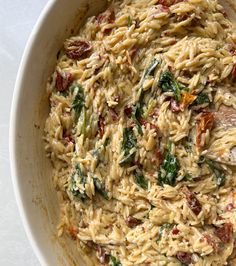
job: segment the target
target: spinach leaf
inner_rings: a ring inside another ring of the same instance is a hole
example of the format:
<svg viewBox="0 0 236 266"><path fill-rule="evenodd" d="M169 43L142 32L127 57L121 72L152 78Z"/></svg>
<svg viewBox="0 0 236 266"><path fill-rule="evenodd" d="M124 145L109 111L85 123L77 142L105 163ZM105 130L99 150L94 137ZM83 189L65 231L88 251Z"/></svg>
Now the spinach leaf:
<svg viewBox="0 0 236 266"><path fill-rule="evenodd" d="M140 121L141 120L143 115L144 98L146 91L145 93L141 84L141 87L139 91L139 98L133 108L132 117L137 127L138 131L140 135L143 135L142 127ZM147 69L145 71L142 80L143 80L149 76L154 76L155 69L156 69L160 62L158 59L154 58L151 62Z"/></svg>
<svg viewBox="0 0 236 266"><path fill-rule="evenodd" d="M134 107L132 114L132 117L136 124L138 131L139 134L142 135L143 135L142 127L140 121L141 117L142 119L143 109L142 105L139 101Z"/></svg>
<svg viewBox="0 0 236 266"><path fill-rule="evenodd" d="M77 121L81 114L83 108L85 104L84 90L82 86L80 85L75 85L70 88L72 92L76 93L76 94L72 103L72 108L75 112L75 121Z"/></svg>
<svg viewBox="0 0 236 266"><path fill-rule="evenodd" d="M130 16L129 17L128 15L127 20L128 27L131 27L132 25L132 20Z"/></svg>
<svg viewBox="0 0 236 266"><path fill-rule="evenodd" d="M87 178L86 176L82 171L79 164L78 163L75 167L77 175L80 177L80 183L84 185L86 184Z"/></svg>
<svg viewBox="0 0 236 266"><path fill-rule="evenodd" d="M104 142L103 147L104 145L104 148L108 146L110 144L111 140L109 137L107 137Z"/></svg>
<svg viewBox="0 0 236 266"><path fill-rule="evenodd" d="M73 196L83 201L87 198L87 195L83 192L80 191L77 186L76 183L75 177L78 176L80 179L80 183L84 185L86 184L87 178L82 171L79 164L77 164L75 168L75 172L72 175L70 185L70 190Z"/></svg>
<svg viewBox="0 0 236 266"><path fill-rule="evenodd" d="M148 182L144 177L143 173L139 170L135 170L134 173L134 179L135 183L145 190L149 189L148 188Z"/></svg>
<svg viewBox="0 0 236 266"><path fill-rule="evenodd" d="M160 227L159 232L159 237L157 241L160 241L162 236L163 236L163 235L165 231L169 231L174 225L173 224L165 223Z"/></svg>
<svg viewBox="0 0 236 266"><path fill-rule="evenodd" d="M183 142L183 145L187 153L191 153L192 151L192 139L189 135Z"/></svg>
<svg viewBox="0 0 236 266"><path fill-rule="evenodd" d="M156 68L160 62L158 59L154 58L153 58L150 64L146 70L145 70L144 74L144 78L146 78L148 76L154 76L154 73Z"/></svg>
<svg viewBox="0 0 236 266"><path fill-rule="evenodd" d="M106 193L105 187L98 178L93 178L93 182L94 182L95 189L101 196L107 200L109 199L107 192Z"/></svg>
<svg viewBox="0 0 236 266"><path fill-rule="evenodd" d="M122 266L122 265L119 260L115 257L111 255L110 257L111 261L111 266Z"/></svg>
<svg viewBox="0 0 236 266"><path fill-rule="evenodd" d="M205 104L209 104L210 102L210 100L207 94L202 92L203 93L200 93L192 104L192 106L195 106Z"/></svg>
<svg viewBox="0 0 236 266"><path fill-rule="evenodd" d="M69 91L67 90L63 90L65 91L58 91L58 93L61 97L62 96L66 98L69 94Z"/></svg>
<svg viewBox="0 0 236 266"><path fill-rule="evenodd" d="M190 174L188 173L184 175L183 180L188 181L192 181L193 180L193 176Z"/></svg>
<svg viewBox="0 0 236 266"><path fill-rule="evenodd" d="M124 152L124 157L119 163L120 166L124 166L132 162L134 158L135 153L134 149L133 151L131 151L136 145L137 140L136 139L133 133L133 132L132 128L124 128L123 132L123 136L122 149Z"/></svg>
<svg viewBox="0 0 236 266"><path fill-rule="evenodd" d="M158 174L158 184L162 186L165 184L167 184L173 186L175 185L178 172L180 168L179 162L176 156L171 153L171 148L169 148L165 155L164 161L160 167Z"/></svg>
<svg viewBox="0 0 236 266"><path fill-rule="evenodd" d="M158 86L161 88L162 92L173 92L175 97L175 100L178 102L182 101L181 100L181 90L186 90L186 88L182 86L178 83L174 77L174 75L168 70L161 74L158 82Z"/></svg>
<svg viewBox="0 0 236 266"><path fill-rule="evenodd" d="M100 164L101 162L102 164L101 152L100 154L100 149L99 148L97 149L92 150L91 155L92 153L93 158L94 156L96 160L96 169Z"/></svg>
<svg viewBox="0 0 236 266"><path fill-rule="evenodd" d="M217 185L219 186L223 186L225 184L226 178L223 168L217 163L212 161L208 159L205 159L205 161L208 165L210 169L213 173L215 176Z"/></svg>

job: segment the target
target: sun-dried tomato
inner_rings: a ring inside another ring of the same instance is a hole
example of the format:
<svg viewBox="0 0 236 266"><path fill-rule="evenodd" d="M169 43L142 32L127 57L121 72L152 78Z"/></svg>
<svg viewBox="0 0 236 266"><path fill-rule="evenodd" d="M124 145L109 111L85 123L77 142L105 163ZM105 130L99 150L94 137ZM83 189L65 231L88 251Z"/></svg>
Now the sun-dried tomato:
<svg viewBox="0 0 236 266"><path fill-rule="evenodd" d="M72 239L75 240L77 239L78 229L74 226L70 226L68 229L68 231Z"/></svg>
<svg viewBox="0 0 236 266"><path fill-rule="evenodd" d="M161 151L158 147L155 152L155 155L159 163L160 164L161 164L163 160L163 156Z"/></svg>
<svg viewBox="0 0 236 266"><path fill-rule="evenodd" d="M194 102L197 97L196 95L192 95L192 94L185 92L187 93L183 93L182 101L181 102L180 106L181 110L184 110L185 109Z"/></svg>
<svg viewBox="0 0 236 266"><path fill-rule="evenodd" d="M184 252L179 252L181 251L177 252L176 256L179 261L184 264L188 265L192 263L192 254Z"/></svg>
<svg viewBox="0 0 236 266"><path fill-rule="evenodd" d="M117 122L119 119L119 117L117 113L114 108L109 108L109 110L111 117L114 122Z"/></svg>
<svg viewBox="0 0 236 266"><path fill-rule="evenodd" d="M213 248L215 252L218 252L219 250L219 246L215 240L212 238L214 237L208 234L206 234L205 233L204 238L207 242L208 244L209 245Z"/></svg>
<svg viewBox="0 0 236 266"><path fill-rule="evenodd" d="M170 108L173 113L177 113L181 111L180 105L173 99L171 99L170 106Z"/></svg>
<svg viewBox="0 0 236 266"><path fill-rule="evenodd" d="M226 210L227 211L231 211L235 208L234 207L233 203L229 203L228 205L227 203Z"/></svg>
<svg viewBox="0 0 236 266"><path fill-rule="evenodd" d="M115 21L115 14L114 10L107 10L105 13L98 15L95 19L98 26L103 22L107 22L109 24L113 24ZM105 34L109 34L110 33L112 29L110 28L103 29Z"/></svg>
<svg viewBox="0 0 236 266"><path fill-rule="evenodd" d="M115 22L115 14L114 10L109 10L109 13L107 19L108 23L109 23L111 24Z"/></svg>
<svg viewBox="0 0 236 266"><path fill-rule="evenodd" d="M175 227L172 231L173 236L174 235L178 235L179 234L179 230L176 228Z"/></svg>
<svg viewBox="0 0 236 266"><path fill-rule="evenodd" d="M71 59L77 60L81 58L81 57L86 55L92 50L92 46L88 41L80 40L76 40L69 42L65 47L65 52L67 56Z"/></svg>
<svg viewBox="0 0 236 266"><path fill-rule="evenodd" d="M151 123L146 120L142 118L139 120L139 121L141 125L145 126L143 127L148 127L146 126L150 125L150 129L158 130L158 128L155 124Z"/></svg>
<svg viewBox="0 0 236 266"><path fill-rule="evenodd" d="M219 226L215 231L215 235L220 239L222 243L229 243L231 240L233 236L233 227L232 223L227 223L223 224L220 228Z"/></svg>
<svg viewBox="0 0 236 266"><path fill-rule="evenodd" d="M198 120L197 126L197 130L196 143L198 147L200 147L202 146L201 142L201 138L202 134L206 132L207 130L211 130L213 126L214 122L214 116L211 112L205 111L206 112L202 112Z"/></svg>
<svg viewBox="0 0 236 266"><path fill-rule="evenodd" d="M105 130L105 123L104 119L100 114L98 121L98 126L100 137L102 138L104 134Z"/></svg>
<svg viewBox="0 0 236 266"><path fill-rule="evenodd" d="M129 216L125 221L126 225L131 228L133 228L142 223L142 221L138 219L134 218L136 217Z"/></svg>
<svg viewBox="0 0 236 266"><path fill-rule="evenodd" d="M185 193L187 201L189 207L195 215L197 215L201 212L202 208L201 204L200 203L196 197L195 193L192 192L188 190L186 190Z"/></svg>
<svg viewBox="0 0 236 266"><path fill-rule="evenodd" d="M132 112L132 107L126 106L124 109L124 113L126 114L128 118L131 118Z"/></svg>
<svg viewBox="0 0 236 266"><path fill-rule="evenodd" d="M106 18L105 14L101 13L103 14L99 14L99 15L95 17L95 20L97 24L101 24L104 20L105 16Z"/></svg>
<svg viewBox="0 0 236 266"><path fill-rule="evenodd" d="M106 264L108 263L110 259L110 255L108 253L104 248L99 245L97 245L97 257L98 259L101 264Z"/></svg>
<svg viewBox="0 0 236 266"><path fill-rule="evenodd" d="M61 92L67 90L70 85L71 84L73 80L72 78L72 74L67 72L62 72L56 71L56 89Z"/></svg>
<svg viewBox="0 0 236 266"><path fill-rule="evenodd" d="M233 55L235 55L236 53L236 45L233 43L229 43L225 45L227 46L226 47L229 52Z"/></svg>

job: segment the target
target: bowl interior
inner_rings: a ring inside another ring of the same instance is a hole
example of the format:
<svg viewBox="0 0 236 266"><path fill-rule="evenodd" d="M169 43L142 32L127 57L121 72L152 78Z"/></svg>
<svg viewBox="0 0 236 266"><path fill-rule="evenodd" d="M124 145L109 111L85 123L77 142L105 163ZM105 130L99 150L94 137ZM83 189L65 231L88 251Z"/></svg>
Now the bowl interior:
<svg viewBox="0 0 236 266"><path fill-rule="evenodd" d="M45 155L43 138L44 124L49 112L48 101L45 88L47 79L51 74L55 65L57 53L62 46L65 39L72 34L72 30L76 31L87 16L95 14L103 10L106 4L106 0L69 0L54 0L49 3L38 22L32 34L24 54L16 83L12 108L10 145L13 181L18 203L24 224L29 238L42 265L86 265L85 259L76 250L76 246L71 240L66 237L58 238L56 227L59 221L59 207L56 192L52 184L52 167L49 160Z"/></svg>

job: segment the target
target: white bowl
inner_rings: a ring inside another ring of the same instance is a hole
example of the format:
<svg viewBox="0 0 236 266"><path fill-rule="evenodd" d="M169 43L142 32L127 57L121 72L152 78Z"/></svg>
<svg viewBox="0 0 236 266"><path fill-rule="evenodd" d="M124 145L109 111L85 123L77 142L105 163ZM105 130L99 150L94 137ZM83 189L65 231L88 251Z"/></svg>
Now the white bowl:
<svg viewBox="0 0 236 266"><path fill-rule="evenodd" d="M44 147L44 143L42 139L45 120L49 111L45 88L47 79L52 72L55 65L57 52L62 46L64 41L72 33L71 29L76 30L84 18L90 15L95 14L101 11L105 8L106 0L51 0L42 13L32 33L25 50L16 81L12 105L11 115L10 136L10 151L12 178L17 201L20 212L27 235L41 264L54 266L61 265L86 265L85 259L79 255L72 240L65 237L58 238L56 229L59 219L59 209L56 192L53 187L51 182L52 170L51 164L45 155Z"/></svg>

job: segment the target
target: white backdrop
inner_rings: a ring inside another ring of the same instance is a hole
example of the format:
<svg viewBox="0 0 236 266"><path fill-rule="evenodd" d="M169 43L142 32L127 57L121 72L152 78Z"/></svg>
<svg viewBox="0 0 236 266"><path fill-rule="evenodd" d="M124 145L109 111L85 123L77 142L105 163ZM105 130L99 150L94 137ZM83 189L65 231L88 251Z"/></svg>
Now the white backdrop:
<svg viewBox="0 0 236 266"><path fill-rule="evenodd" d="M27 40L32 29L41 11L48 0L0 0L0 266L39 266L39 263L30 246L22 225L17 208L12 186L9 163L8 137L10 109L15 79L20 60Z"/></svg>

